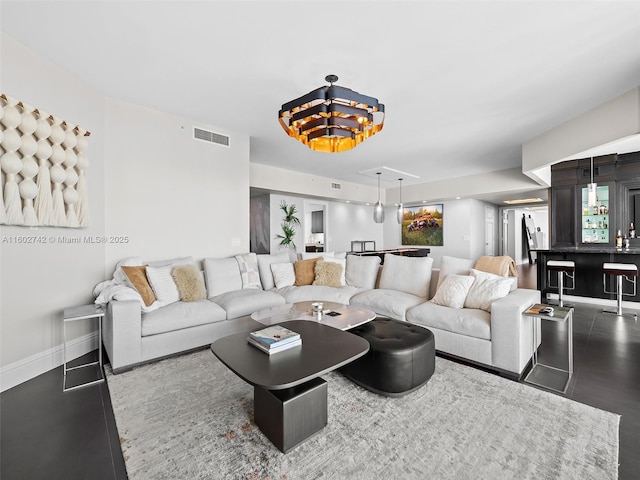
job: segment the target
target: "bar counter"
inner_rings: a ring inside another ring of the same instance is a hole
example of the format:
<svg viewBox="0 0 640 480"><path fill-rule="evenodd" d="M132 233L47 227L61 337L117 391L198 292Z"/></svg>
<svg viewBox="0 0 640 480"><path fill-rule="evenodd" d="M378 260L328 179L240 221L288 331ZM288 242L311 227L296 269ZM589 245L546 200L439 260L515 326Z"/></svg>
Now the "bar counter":
<svg viewBox="0 0 640 480"><path fill-rule="evenodd" d="M615 295L605 294L603 290L603 279L602 268L604 263L627 263L640 265L640 246L636 244L627 249L607 246L569 247L553 247L549 249L540 249L534 250L537 254L537 284L544 300L547 293L558 293L557 288L548 286L546 264L548 260L569 260L575 262L575 289L571 291L565 291L565 295L607 299L615 300ZM607 290L615 292L614 276L607 276ZM640 302L640 288L635 296L624 296L624 301ZM551 278L553 285L557 284L556 278Z"/></svg>

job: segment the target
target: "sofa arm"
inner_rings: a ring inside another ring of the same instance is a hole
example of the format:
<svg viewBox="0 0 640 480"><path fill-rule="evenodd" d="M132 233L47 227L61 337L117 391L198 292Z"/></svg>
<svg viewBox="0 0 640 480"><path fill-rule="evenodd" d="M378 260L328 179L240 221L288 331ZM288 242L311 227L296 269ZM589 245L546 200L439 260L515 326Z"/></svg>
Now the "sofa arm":
<svg viewBox="0 0 640 480"><path fill-rule="evenodd" d="M522 316L523 312L534 303L539 303L541 298L539 290L525 289L517 289L512 291L505 297L493 302L491 309L491 338L492 360L493 366L520 375L533 354L533 344L532 318Z"/></svg>
<svg viewBox="0 0 640 480"><path fill-rule="evenodd" d="M136 300L124 300L122 301L112 301L108 303L106 316L103 328L103 342L109 358L113 371L141 362L141 322L142 318L140 302Z"/></svg>

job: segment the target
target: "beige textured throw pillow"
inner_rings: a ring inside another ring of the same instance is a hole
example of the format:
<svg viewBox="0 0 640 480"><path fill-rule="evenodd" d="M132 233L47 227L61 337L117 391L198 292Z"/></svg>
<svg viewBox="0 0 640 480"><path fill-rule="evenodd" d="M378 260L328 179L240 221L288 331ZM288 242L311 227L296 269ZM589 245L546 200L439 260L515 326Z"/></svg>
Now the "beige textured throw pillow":
<svg viewBox="0 0 640 480"><path fill-rule="evenodd" d="M202 300L206 298L206 289L202 275L196 265L184 265L173 268L172 272L172 276L177 287L181 300L186 302Z"/></svg>
<svg viewBox="0 0 640 480"><path fill-rule="evenodd" d="M344 270L342 265L338 263L319 260L315 266L315 280L313 281L313 285L336 287L338 288L342 286L341 279Z"/></svg>

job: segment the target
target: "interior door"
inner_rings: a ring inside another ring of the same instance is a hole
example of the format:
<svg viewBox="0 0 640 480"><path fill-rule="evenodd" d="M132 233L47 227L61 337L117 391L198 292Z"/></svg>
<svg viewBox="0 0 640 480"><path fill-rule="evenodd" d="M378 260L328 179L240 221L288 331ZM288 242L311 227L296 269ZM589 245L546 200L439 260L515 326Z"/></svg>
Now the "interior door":
<svg viewBox="0 0 640 480"><path fill-rule="evenodd" d="M495 256L495 210L493 207L485 206L485 255L490 256Z"/></svg>

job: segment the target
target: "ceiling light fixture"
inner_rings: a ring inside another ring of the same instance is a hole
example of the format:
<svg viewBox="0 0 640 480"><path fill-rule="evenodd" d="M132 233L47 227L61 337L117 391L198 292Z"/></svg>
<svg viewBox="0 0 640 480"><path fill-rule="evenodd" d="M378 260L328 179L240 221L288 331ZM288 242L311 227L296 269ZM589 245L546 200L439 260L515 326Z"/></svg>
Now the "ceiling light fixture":
<svg viewBox="0 0 640 480"><path fill-rule="evenodd" d="M591 182L587 186L587 194L588 206L592 207L597 204L597 185L594 181L593 177L594 173L593 161L593 157L591 157Z"/></svg>
<svg viewBox="0 0 640 480"><path fill-rule="evenodd" d="M328 75L324 78L331 85L321 87L309 93L282 105L278 115L278 121L288 135L298 140L313 150L332 153L350 150L382 129L384 121L384 106L376 98L363 95L346 88L334 84L339 78L335 75Z"/></svg>
<svg viewBox="0 0 640 480"><path fill-rule="evenodd" d="M543 199L538 197L533 197L535 198L514 199L510 200L505 200L502 202L510 205L513 205L531 203L535 203L544 201Z"/></svg>
<svg viewBox="0 0 640 480"><path fill-rule="evenodd" d="M403 222L403 215L404 217L402 198L402 178L399 178L399 203L397 209L397 222L400 224L404 223Z"/></svg>
<svg viewBox="0 0 640 480"><path fill-rule="evenodd" d="M378 172L378 200L374 207L373 214L373 218L375 223L383 223L385 214L384 213L384 206L380 199L380 178L381 172Z"/></svg>

